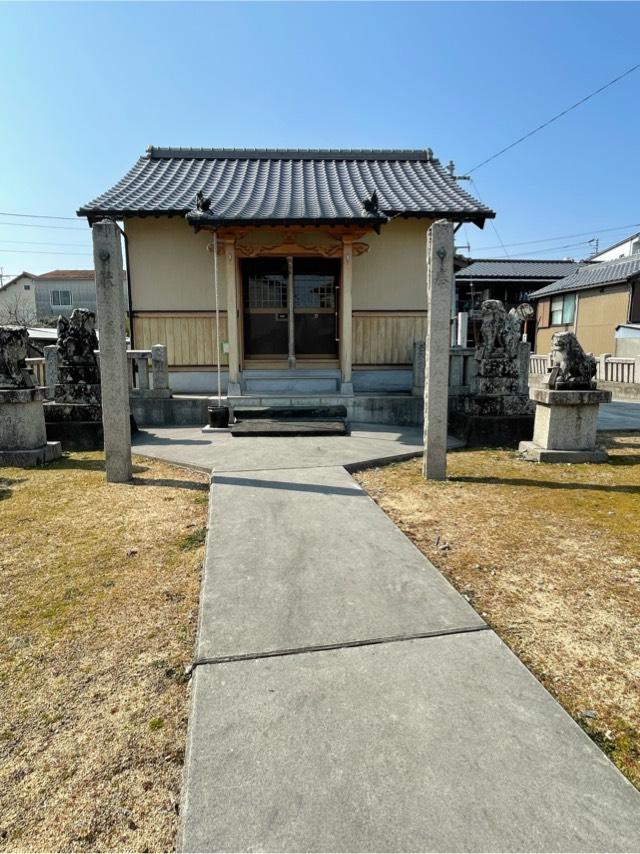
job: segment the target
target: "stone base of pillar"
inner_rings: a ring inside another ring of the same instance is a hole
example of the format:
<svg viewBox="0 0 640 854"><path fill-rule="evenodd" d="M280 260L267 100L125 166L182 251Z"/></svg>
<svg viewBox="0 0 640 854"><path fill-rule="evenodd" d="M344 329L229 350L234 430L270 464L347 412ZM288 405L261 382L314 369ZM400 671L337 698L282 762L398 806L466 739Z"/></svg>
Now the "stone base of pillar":
<svg viewBox="0 0 640 854"><path fill-rule="evenodd" d="M608 454L604 449L596 447L592 450L556 450L543 448L531 441L524 441L519 444L519 454L522 459L530 462L551 463L603 463L608 461Z"/></svg>
<svg viewBox="0 0 640 854"><path fill-rule="evenodd" d="M353 396L354 392L353 383L351 382L342 382L340 388L340 394L346 396Z"/></svg>
<svg viewBox="0 0 640 854"><path fill-rule="evenodd" d="M536 404L533 441L520 443L519 449L523 459L536 462L580 463L591 462L596 463L605 462L608 458L606 452L596 446L597 425L599 404L611 402L612 392L601 390L560 390L540 388L535 388L530 390L530 397Z"/></svg>
<svg viewBox="0 0 640 854"><path fill-rule="evenodd" d="M242 394L241 390L241 386L240 382L234 382L228 381L227 397L234 396L239 396Z"/></svg>
<svg viewBox="0 0 640 854"><path fill-rule="evenodd" d="M48 442L43 411L42 389L38 388L0 389L0 466L31 467L41 465L60 456L62 450L59 442Z"/></svg>
<svg viewBox="0 0 640 854"><path fill-rule="evenodd" d="M28 468L40 466L60 457L62 453L61 442L48 442L39 448L32 449L5 451L0 451L0 467L13 467Z"/></svg>

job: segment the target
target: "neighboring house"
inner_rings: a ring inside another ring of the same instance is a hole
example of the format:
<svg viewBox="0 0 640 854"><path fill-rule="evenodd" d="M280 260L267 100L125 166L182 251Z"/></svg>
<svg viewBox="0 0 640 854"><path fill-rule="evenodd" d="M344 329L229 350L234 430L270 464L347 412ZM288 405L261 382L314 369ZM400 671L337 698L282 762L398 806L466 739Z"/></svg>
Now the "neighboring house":
<svg viewBox="0 0 640 854"><path fill-rule="evenodd" d="M436 218L482 225L495 213L461 189L430 151L260 150L172 149L150 148L116 186L77 211L91 222L107 215L123 220L128 241L134 347L142 348L166 342L173 389L189 391L213 391L219 357L232 394L281 391L342 392L410 389L413 342L426 336L426 231ZM223 346L216 353L213 246L217 233L219 300ZM196 191L204 193L204 210L194 210Z"/></svg>
<svg viewBox="0 0 640 854"><path fill-rule="evenodd" d="M608 261L631 257L636 255L640 257L640 232L638 232L594 254L590 259L592 261Z"/></svg>
<svg viewBox="0 0 640 854"><path fill-rule="evenodd" d="M35 289L34 282L38 277L24 271L0 288L0 324L7 324L28 325L34 323L37 319Z"/></svg>
<svg viewBox="0 0 640 854"><path fill-rule="evenodd" d="M84 308L96 312L96 298L95 275L93 270L54 270L37 277L35 290L37 319L41 320L61 315L69 317L75 308Z"/></svg>
<svg viewBox="0 0 640 854"><path fill-rule="evenodd" d="M582 264L574 273L531 294L537 305L536 321L537 331L536 353L548 353L551 349L551 339L554 332L563 331L573 331L585 350L595 354L616 353L616 327L626 324L640 324L640 256L619 260Z"/></svg>
<svg viewBox="0 0 640 854"><path fill-rule="evenodd" d="M10 281L0 289L0 322L27 325L54 319L60 315L69 316L75 308L84 308L96 311L96 297L94 270L54 270L41 275L24 272Z"/></svg>
<svg viewBox="0 0 640 854"><path fill-rule="evenodd" d="M457 311L469 313L469 345L477 343L480 320L480 310L483 300L494 299L502 301L508 310L529 299L529 294L575 271L578 267L578 263L572 260L553 260L507 259L472 259L470 264L456 273ZM527 335L527 339L533 346L535 342L535 324L531 322L524 331Z"/></svg>

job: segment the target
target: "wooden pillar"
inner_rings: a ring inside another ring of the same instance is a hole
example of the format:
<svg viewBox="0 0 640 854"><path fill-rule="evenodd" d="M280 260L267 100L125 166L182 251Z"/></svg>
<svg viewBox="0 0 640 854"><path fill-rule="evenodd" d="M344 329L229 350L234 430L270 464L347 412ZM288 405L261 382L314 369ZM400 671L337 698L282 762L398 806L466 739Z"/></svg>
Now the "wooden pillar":
<svg viewBox="0 0 640 854"><path fill-rule="evenodd" d="M225 269L225 277L227 289L228 346L228 395L240 395L240 362L238 324L237 269L235 246L235 239L221 239L224 247ZM221 354L217 353L217 358L221 359Z"/></svg>
<svg viewBox="0 0 640 854"><path fill-rule="evenodd" d="M341 378L341 394L353 395L352 368L352 265L353 258L352 239L347 237L343 239L342 266L342 278L340 316L340 356Z"/></svg>
<svg viewBox="0 0 640 854"><path fill-rule="evenodd" d="M294 369L296 365L295 348L295 326L294 303L293 257L288 255L287 260L288 271L287 290L288 333L288 369Z"/></svg>

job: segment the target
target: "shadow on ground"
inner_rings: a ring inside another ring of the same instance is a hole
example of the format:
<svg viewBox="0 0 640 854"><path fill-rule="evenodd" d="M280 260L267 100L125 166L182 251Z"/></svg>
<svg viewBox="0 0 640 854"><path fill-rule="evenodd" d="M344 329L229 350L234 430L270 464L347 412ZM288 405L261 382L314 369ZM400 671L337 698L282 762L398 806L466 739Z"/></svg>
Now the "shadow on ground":
<svg viewBox="0 0 640 854"><path fill-rule="evenodd" d="M17 484L24 482L25 478L8 478L0 477L0 501L10 498L12 495L12 491L11 487Z"/></svg>
<svg viewBox="0 0 640 854"><path fill-rule="evenodd" d="M276 481L261 479L244 478L220 475L215 475L215 483L218 484L270 489L277 489L325 494L337 494L344 495L365 496L366 494L363 490L355 488L342 487L320 484L313 484L296 482Z"/></svg>
<svg viewBox="0 0 640 854"><path fill-rule="evenodd" d="M601 491L610 493L635 494L640 495L640 486L610 485L602 484L548 481L522 478L508 478L465 476L452 476L448 479L453 482L459 482L491 485L524 486L537 487L545 489ZM638 458L634 457L634 464L640 462Z"/></svg>

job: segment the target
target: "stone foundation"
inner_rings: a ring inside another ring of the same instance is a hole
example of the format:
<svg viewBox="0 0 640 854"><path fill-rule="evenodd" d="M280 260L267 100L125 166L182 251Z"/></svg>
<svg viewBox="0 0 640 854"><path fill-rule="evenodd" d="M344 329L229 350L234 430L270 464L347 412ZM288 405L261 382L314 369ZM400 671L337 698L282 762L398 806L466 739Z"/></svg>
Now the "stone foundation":
<svg viewBox="0 0 640 854"><path fill-rule="evenodd" d="M611 402L611 392L603 390L558 390L542 388L535 388L530 391L531 398L536 404L536 408L533 441L521 442L519 449L524 459L537 462L605 462L608 458L605 451L596 447L596 439L599 404Z"/></svg>
<svg viewBox="0 0 640 854"><path fill-rule="evenodd" d="M18 388L14 389L0 389L0 466L32 467L43 464L60 456L62 450L59 442L47 442L47 437L43 411L42 390L38 388Z"/></svg>

